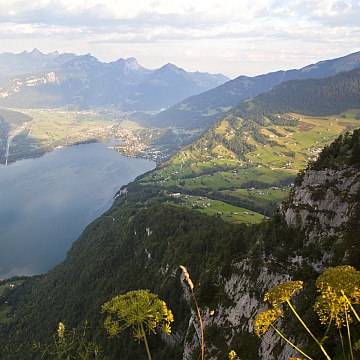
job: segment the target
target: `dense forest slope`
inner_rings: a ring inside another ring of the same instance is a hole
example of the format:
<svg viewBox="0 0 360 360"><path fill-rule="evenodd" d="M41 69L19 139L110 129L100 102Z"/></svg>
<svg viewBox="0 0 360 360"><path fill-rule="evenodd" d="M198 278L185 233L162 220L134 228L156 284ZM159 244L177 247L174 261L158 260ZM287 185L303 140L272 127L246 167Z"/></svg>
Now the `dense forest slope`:
<svg viewBox="0 0 360 360"><path fill-rule="evenodd" d="M252 77L244 76L240 76L217 87L195 96L190 97L162 112L153 117L146 117L134 114L133 119L146 126L169 127L192 129L204 129L208 127L221 116L225 114L228 110L236 105L242 100L255 97L260 94L268 91L281 83L293 80L300 80L312 78L320 78L332 76L341 72L353 70L360 67L360 51L340 58L318 62L299 69L295 69L284 71L279 71Z"/></svg>
<svg viewBox="0 0 360 360"><path fill-rule="evenodd" d="M297 297L298 310L315 330L316 335L320 336L322 329L318 326L311 305L314 298L314 279L328 266L347 264L359 267L358 255L359 243L357 236L360 192L359 165L360 131L356 130L353 135L345 135L326 149L315 164L305 173L300 174L288 199L273 218L257 226L230 225L216 218L210 217L167 203L168 199L158 187L147 188L139 184L140 179L123 188L110 210L89 225L70 250L65 261L44 275L31 278L1 298L2 303L6 302L16 316L9 324L1 326L0 355L2 359L39 359L38 350L32 348L33 342L49 343L59 321L64 322L69 328L79 326L87 319L90 323L87 336L102 348L101 358L145 359L145 352L132 338L131 332L125 332L117 339L108 339L102 324L104 317L100 313L101 305L115 295L136 289L147 289L158 294L173 312L175 317L172 337L165 342L152 335L149 340L155 359L198 359L199 348L194 325L197 321L186 295L187 291L181 280L180 263L187 267L193 280L204 320L207 355L209 359L226 359L230 349L234 349L241 359L287 359L295 353L272 336L259 341L253 333L253 321L259 310L263 309L262 297L265 292L279 282L290 279L305 280L305 291ZM302 346L307 347L307 339L297 324L286 320L282 326L284 332L303 337ZM330 336L325 343L334 358L341 351L337 346L338 337ZM321 214L335 212L343 221L330 223ZM309 351L315 351L314 359L322 359L310 345ZM347 207L337 207L345 198ZM316 176L317 182L310 182L307 178ZM297 217L291 214L299 210ZM327 201L331 193L332 201Z"/></svg>

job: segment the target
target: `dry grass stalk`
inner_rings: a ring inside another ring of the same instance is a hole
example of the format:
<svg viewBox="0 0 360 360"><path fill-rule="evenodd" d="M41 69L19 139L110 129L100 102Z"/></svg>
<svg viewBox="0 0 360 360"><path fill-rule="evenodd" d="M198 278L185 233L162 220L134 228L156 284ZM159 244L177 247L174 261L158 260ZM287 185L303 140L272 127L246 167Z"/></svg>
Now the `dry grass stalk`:
<svg viewBox="0 0 360 360"><path fill-rule="evenodd" d="M202 360L206 359L205 358L204 353L205 355L204 329L202 321L202 319L199 306L198 305L194 290L194 285L187 270L184 266L180 265L179 265L182 270L186 280L191 290L195 302L196 310L197 308L197 313L199 320L201 332L201 344L202 356Z"/></svg>

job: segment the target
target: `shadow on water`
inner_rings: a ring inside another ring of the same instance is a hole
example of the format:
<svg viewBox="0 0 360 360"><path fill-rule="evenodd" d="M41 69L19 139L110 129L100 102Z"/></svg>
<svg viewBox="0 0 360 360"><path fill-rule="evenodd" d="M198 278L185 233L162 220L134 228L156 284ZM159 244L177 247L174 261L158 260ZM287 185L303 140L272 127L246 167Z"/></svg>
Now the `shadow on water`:
<svg viewBox="0 0 360 360"><path fill-rule="evenodd" d="M145 160L126 157L109 148L109 143L95 143L86 145L64 147L37 158L18 161L8 166L0 166L0 226L1 230L0 243L0 278L17 275L30 275L43 273L64 259L66 252L88 224L107 210L111 205L115 194L121 186L127 184L137 176L154 168L156 164Z"/></svg>

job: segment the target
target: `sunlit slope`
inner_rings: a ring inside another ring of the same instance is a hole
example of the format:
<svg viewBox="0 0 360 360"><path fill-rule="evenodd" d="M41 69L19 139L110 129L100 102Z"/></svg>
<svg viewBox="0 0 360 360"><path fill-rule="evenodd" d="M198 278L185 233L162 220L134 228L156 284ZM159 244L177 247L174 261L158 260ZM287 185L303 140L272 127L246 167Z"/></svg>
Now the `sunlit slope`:
<svg viewBox="0 0 360 360"><path fill-rule="evenodd" d="M308 162L316 159L320 151L340 134L360 126L360 71L356 70L326 79L315 80L293 81L290 85L285 83L274 89L272 94L268 93L252 100L244 101L217 122L198 140L184 149L142 180L144 184L155 183L163 187L170 193L181 193L176 196L177 202L224 218L229 221L238 221L255 222L264 217L255 218L257 213L269 216L275 207L286 195L296 173L307 166ZM221 204L216 206L208 202L195 203L188 195L198 195L239 207L238 211L233 210L220 211L225 205ZM303 108L305 113L286 111L293 109L301 110ZM339 112L328 113L334 110Z"/></svg>

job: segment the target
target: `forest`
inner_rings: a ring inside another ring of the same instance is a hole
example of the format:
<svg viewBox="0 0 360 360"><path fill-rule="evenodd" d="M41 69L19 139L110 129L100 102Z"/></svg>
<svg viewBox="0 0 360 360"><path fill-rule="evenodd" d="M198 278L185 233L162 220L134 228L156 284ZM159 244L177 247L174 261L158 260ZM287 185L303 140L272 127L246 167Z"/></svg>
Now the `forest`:
<svg viewBox="0 0 360 360"><path fill-rule="evenodd" d="M350 232L343 232L341 244L331 237L316 243L307 243L304 230L291 228L277 212L269 221L256 226L236 225L167 203L167 196L158 188L141 185L140 178L127 186L127 193L121 192L110 210L89 225L69 251L65 261L43 275L26 279L21 285L1 296L1 303L8 303L16 317L13 321L1 326L0 350L1 359L39 359L39 348L33 344L50 344L59 322L65 323L67 328L81 329L87 323L86 341L93 342L101 349L101 359L141 359L146 357L145 351L132 336L131 331L125 331L116 339L109 338L103 326L105 315L101 313L101 306L115 296L137 289L148 289L164 300L174 316L172 327L173 341L165 344L159 336L149 335L150 350L157 359L182 358L184 336L190 336L188 326L194 304L186 300L181 282L181 270L178 264L185 264L195 284L195 291L200 308L217 310L234 306L234 300L225 288L226 282L239 272L236 264L246 261L249 271L241 274L252 282L252 296L260 300L267 289L259 288L255 281L265 265L275 273L285 270L288 276L306 281L303 292L295 298L298 310L303 313L306 321L314 330L318 337L324 329L318 326L310 304L316 296L314 284L319 274L309 263L320 260L328 249L335 246L337 251L328 261L328 267L343 264L345 254L359 242L354 235L359 230L357 221L349 222ZM234 332L215 323L205 327L206 348L213 349L217 359L227 359L229 351L233 350L243 359L255 359L261 342L254 333L238 329ZM359 130L349 134L330 145L319 160L321 166L330 160L339 166L359 167L358 161L351 160L360 145ZM332 357L338 358L337 338L335 334L326 341ZM286 333L303 334L297 323L287 320L284 324ZM292 266L289 257L291 253L310 261L300 267ZM357 254L346 259L346 264L360 267ZM354 208L360 209L358 193L353 199ZM194 360L198 358L200 349L196 347L191 356ZM309 343L308 351L318 354ZM302 172L296 182L301 182ZM232 339L227 346L225 339ZM357 327L352 334L357 336Z"/></svg>

